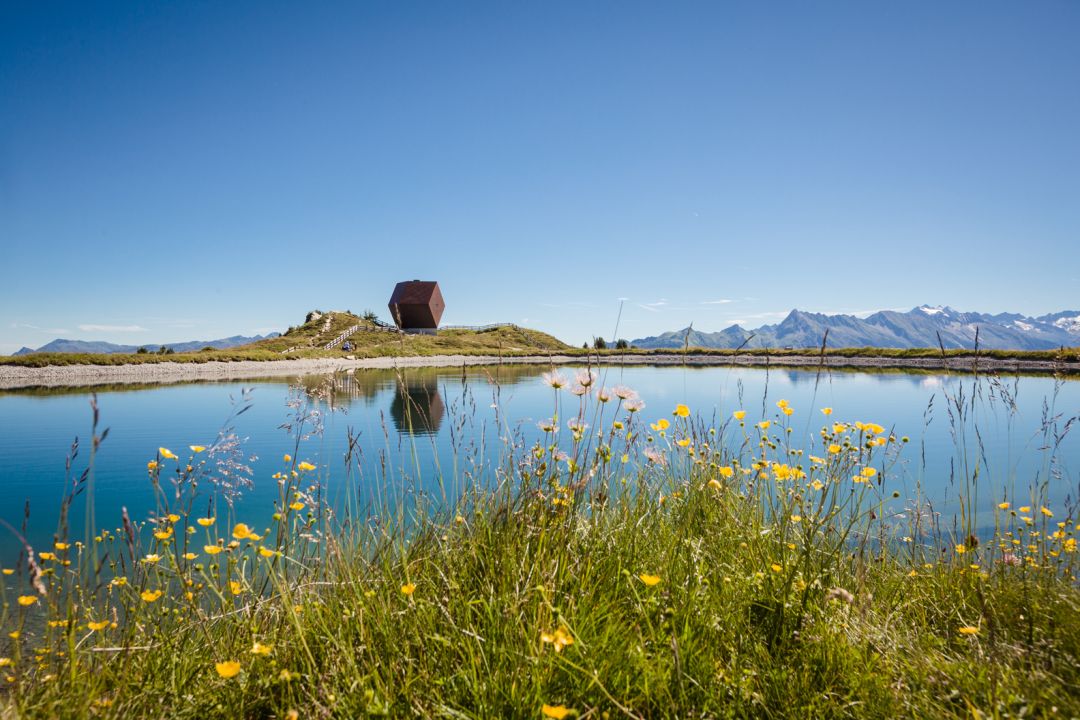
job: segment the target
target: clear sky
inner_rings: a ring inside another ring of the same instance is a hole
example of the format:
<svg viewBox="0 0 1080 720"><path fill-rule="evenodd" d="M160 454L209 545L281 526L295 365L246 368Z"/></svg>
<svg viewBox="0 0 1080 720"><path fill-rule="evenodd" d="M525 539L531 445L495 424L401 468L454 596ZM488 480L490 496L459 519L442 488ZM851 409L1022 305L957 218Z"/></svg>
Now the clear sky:
<svg viewBox="0 0 1080 720"><path fill-rule="evenodd" d="M446 324L518 321L574 342L613 332L620 298L627 298L619 335L632 338L693 324L702 331L773 322L792 308L846 313L944 303L967 311L1040 313L1080 307L1080 2L936 2L405 2L281 3L259 2L5 2L0 12L0 353L41 344L57 336L135 343L177 341L282 330L312 309L373 309L382 314L396 280L439 279L447 303Z"/></svg>

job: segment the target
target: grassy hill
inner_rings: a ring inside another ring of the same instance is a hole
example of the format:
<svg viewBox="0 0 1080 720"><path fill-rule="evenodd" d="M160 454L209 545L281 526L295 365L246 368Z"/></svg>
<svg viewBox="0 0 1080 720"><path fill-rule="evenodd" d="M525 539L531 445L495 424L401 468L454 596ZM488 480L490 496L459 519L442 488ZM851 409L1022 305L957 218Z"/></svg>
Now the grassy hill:
<svg viewBox="0 0 1080 720"><path fill-rule="evenodd" d="M0 364L36 367L55 365L89 364L112 365L168 362L185 363L250 360L263 361L303 358L338 358L348 355L357 357L414 356L457 354L517 356L569 352L572 348L549 334L515 326L503 326L485 330L441 329L437 335L410 335L381 329L372 322L348 312L332 312L324 315L312 313L303 324L288 329L284 335L229 349L167 354L125 354L39 353L23 356L0 357ZM324 346L355 325L360 327L347 338L354 348L346 353L340 346L326 351Z"/></svg>

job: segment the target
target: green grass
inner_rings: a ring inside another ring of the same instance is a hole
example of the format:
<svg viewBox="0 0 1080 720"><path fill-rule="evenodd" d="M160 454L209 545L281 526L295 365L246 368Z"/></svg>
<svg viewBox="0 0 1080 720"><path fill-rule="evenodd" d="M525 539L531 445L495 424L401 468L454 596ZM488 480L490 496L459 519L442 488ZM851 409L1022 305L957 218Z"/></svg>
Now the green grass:
<svg viewBox="0 0 1080 720"><path fill-rule="evenodd" d="M455 354L478 355L497 355L508 357L569 352L574 350L552 336L535 330L513 326L501 327L485 331L459 330L442 330L436 335L412 335L393 332L359 331L349 337L355 348L345 353L340 347L327 351L322 348L356 323L370 328L371 324L350 313L334 313L327 326L326 316L292 329L285 335L226 350L210 350L162 355L154 353L137 354L38 353L22 356L0 356L0 365L35 367L93 364L112 365L154 363L190 363L250 361L268 361L303 358L341 358L347 355L364 358L396 356L426 356Z"/></svg>
<svg viewBox="0 0 1080 720"><path fill-rule="evenodd" d="M669 411L628 414L622 402L579 401L553 392L553 412L590 423L592 431L548 433L534 446L510 440L488 451L486 471L469 474L447 470L434 494L462 499L442 512L406 467L383 469L378 502L351 496L333 512L321 500L323 470L301 464L306 448L299 440L281 464L277 506L234 516L219 497L210 527L195 523L207 505L213 464L188 451L149 470L166 522L136 526L129 545L123 528L102 532L80 547L60 525L57 557L43 560L38 591L24 567L5 583L3 629L22 633L5 648L3 707L7 716L36 717L310 717L540 717L546 704L551 716L610 717L1076 717L1080 712L1080 594L1076 586L1075 515L1063 507L1046 508L1037 490L995 510L994 534L970 539L973 498L964 494L959 522L936 524L916 514L887 519L881 510L906 443L870 423L830 428L808 448L790 447L787 416L777 411L764 430L749 418L713 427ZM474 439L462 436L455 449L457 467L474 467ZM239 674L222 678L217 663L239 662ZM232 528L241 520L257 530L257 540ZM91 631L89 621L115 621L115 626ZM161 590L150 603L140 593Z"/></svg>

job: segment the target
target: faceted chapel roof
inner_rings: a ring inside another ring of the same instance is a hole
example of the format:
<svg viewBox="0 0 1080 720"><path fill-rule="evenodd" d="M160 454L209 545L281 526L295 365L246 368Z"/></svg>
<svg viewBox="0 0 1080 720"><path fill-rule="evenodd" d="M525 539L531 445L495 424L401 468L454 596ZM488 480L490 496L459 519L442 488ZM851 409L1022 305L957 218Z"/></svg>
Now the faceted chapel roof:
<svg viewBox="0 0 1080 720"><path fill-rule="evenodd" d="M397 283L390 300L388 306L396 324L403 329L436 329L445 308L445 304L437 282L429 281L412 280Z"/></svg>

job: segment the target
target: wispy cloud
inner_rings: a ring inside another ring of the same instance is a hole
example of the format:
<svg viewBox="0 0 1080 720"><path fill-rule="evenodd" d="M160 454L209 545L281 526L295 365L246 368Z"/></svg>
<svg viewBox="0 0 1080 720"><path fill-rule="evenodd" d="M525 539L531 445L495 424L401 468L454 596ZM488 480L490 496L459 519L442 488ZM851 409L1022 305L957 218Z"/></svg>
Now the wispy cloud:
<svg viewBox="0 0 1080 720"><path fill-rule="evenodd" d="M115 332L124 333L145 332L148 330L138 325L118 325L96 324L81 324L77 326L80 331L87 332Z"/></svg>
<svg viewBox="0 0 1080 720"><path fill-rule="evenodd" d="M721 305L728 304L734 302L733 300L729 299L718 299L712 300L703 301L699 304L706 305Z"/></svg>
<svg viewBox="0 0 1080 720"><path fill-rule="evenodd" d="M10 327L13 329L27 329L50 334L62 334L69 333L70 330L63 328L46 328L26 323L11 323Z"/></svg>

